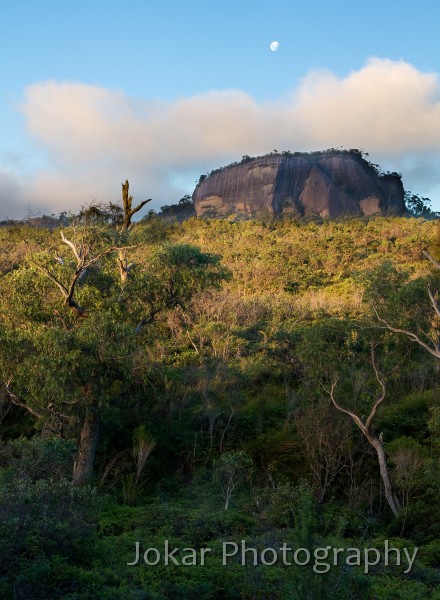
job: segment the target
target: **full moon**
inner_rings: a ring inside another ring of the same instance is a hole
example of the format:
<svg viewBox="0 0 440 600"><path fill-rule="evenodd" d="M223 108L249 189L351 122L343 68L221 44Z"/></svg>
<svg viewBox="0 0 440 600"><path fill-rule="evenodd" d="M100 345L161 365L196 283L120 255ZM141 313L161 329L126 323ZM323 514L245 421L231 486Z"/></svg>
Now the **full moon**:
<svg viewBox="0 0 440 600"><path fill-rule="evenodd" d="M272 52L273 52L277 51L279 47L279 43L277 41L273 41L272 43L271 41L270 48Z"/></svg>

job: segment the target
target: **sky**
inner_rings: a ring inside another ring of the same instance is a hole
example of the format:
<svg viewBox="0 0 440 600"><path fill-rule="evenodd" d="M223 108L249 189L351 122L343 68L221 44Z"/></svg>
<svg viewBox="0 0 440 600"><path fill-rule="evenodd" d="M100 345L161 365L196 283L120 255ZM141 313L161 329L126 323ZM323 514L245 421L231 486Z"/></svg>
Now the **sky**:
<svg viewBox="0 0 440 600"><path fill-rule="evenodd" d="M192 193L200 175L248 155L260 155L274 150L307 151L331 148L357 148L369 154L369 159L386 170L402 172L404 188L432 200L433 209L440 211L440 5L439 0L371 0L359 3L352 0L188 0L184 2L165 0L78 0L74 3L61 0L0 0L0 219L75 211L94 202L117 202L121 196L121 183L128 178L135 201L152 198L148 208L158 209ZM280 43L276 53L269 46L274 39Z"/></svg>

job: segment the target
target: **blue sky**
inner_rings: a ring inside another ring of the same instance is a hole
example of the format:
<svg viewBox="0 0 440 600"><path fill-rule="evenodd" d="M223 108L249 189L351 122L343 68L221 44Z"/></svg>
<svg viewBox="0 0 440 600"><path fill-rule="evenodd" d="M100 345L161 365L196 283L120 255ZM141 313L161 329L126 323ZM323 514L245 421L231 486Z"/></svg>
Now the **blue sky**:
<svg viewBox="0 0 440 600"><path fill-rule="evenodd" d="M185 2L128 0L121 2L95 0L71 2L2 0L0 27L0 126L0 218L77 209L95 199L106 201L119 199L120 183L128 177L136 198L153 197L155 209L192 192L197 176L247 154L260 154L274 149L307 150L344 146L361 148L386 169L402 172L404 187L432 199L434 207L440 210L440 44L439 40L440 6L439 0L354 2L349 0L209 1L189 0ZM277 53L268 49L272 39L280 43Z"/></svg>

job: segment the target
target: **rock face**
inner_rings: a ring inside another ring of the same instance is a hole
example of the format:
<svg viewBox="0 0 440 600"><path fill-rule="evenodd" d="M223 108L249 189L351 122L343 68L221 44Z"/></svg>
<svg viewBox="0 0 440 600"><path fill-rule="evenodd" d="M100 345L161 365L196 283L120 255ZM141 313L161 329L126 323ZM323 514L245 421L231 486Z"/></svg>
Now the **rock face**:
<svg viewBox="0 0 440 600"><path fill-rule="evenodd" d="M404 192L400 174L379 174L376 166L366 161L360 151L327 151L310 154L294 153L273 154L256 158L243 157L242 162L214 171L207 177L202 177L193 194L193 199L197 216L225 216L231 214L244 214L250 216L262 214L301 216L339 217L346 215L357 216L379 214L401 214L405 213Z"/></svg>

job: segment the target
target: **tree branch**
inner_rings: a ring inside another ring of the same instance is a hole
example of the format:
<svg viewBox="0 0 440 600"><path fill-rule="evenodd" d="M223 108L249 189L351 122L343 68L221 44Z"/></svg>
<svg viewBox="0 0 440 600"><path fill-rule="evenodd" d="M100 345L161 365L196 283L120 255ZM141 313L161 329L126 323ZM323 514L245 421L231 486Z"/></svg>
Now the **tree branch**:
<svg viewBox="0 0 440 600"><path fill-rule="evenodd" d="M376 414L378 408L385 398L386 394L386 387L382 375L379 371L375 360L374 345L372 345L371 356L372 364L375 374L377 380L381 388L381 394L374 404L366 421L365 426L368 432L370 432L371 425Z"/></svg>
<svg viewBox="0 0 440 600"><path fill-rule="evenodd" d="M144 205L151 201L152 201L151 197L150 199L143 200L140 204L129 212L129 217L131 222L131 219L135 213L142 209Z"/></svg>
<svg viewBox="0 0 440 600"><path fill-rule="evenodd" d="M434 347L432 347L427 344L418 336L414 333L400 328L396 328L392 326L384 319L380 317L375 309L376 315L378 320L384 324L386 328L395 333L400 333L405 335L411 340L417 343L427 351L433 356L440 359L440 351L438 345L434 344Z"/></svg>
<svg viewBox="0 0 440 600"><path fill-rule="evenodd" d="M68 288L57 279L47 268L35 263L35 266L45 274L60 290L64 298L64 305L76 311L78 315L83 317L87 315L87 310L80 306L74 299L75 288L77 283L84 275L87 269L96 263L105 256L116 250L122 250L125 248L110 247L103 251L93 258L89 258L90 251L90 247L83 241L78 245L65 237L63 231L60 231L61 238L71 249L77 261L77 265Z"/></svg>
<svg viewBox="0 0 440 600"><path fill-rule="evenodd" d="M10 398L13 403L18 406L26 410L38 419L42 419L44 417L31 407L12 390L9 385L9 381L4 383L4 388L7 394Z"/></svg>
<svg viewBox="0 0 440 600"><path fill-rule="evenodd" d="M64 297L66 299L69 295L69 291L51 272L47 269L36 263L32 263L41 271L53 282L57 285Z"/></svg>
<svg viewBox="0 0 440 600"><path fill-rule="evenodd" d="M128 230L131 224L131 220L134 214L143 208L143 206L152 200L152 199L143 200L136 208L132 208L133 197L129 193L129 183L127 179L122 185L122 197L123 201L124 217L123 230Z"/></svg>
<svg viewBox="0 0 440 600"><path fill-rule="evenodd" d="M428 292L431 303L436 314L440 319L440 309L437 301L433 294L431 289L429 285L428 288Z"/></svg>
<svg viewBox="0 0 440 600"><path fill-rule="evenodd" d="M428 336L427 336L433 346L431 346L425 342L416 334L407 330L391 326L386 320L380 317L375 307L373 307L378 320L385 325L385 327L394 333L400 333L404 335L421 346L423 348L429 353L436 358L440 358L440 349L438 344ZM440 308L436 299L430 287L428 285L428 292L431 304L438 318L440 318ZM440 271L440 263L431 256L427 251L423 251L423 255L428 258L435 267Z"/></svg>
<svg viewBox="0 0 440 600"><path fill-rule="evenodd" d="M71 241L66 238L65 237L63 231L61 230L60 232L63 242L67 244L72 250L79 264L81 262L81 258L78 252L76 245Z"/></svg>
<svg viewBox="0 0 440 600"><path fill-rule="evenodd" d="M162 310L162 306L161 308L157 308L151 311L149 315L141 320L138 324L135 329L135 334L140 334L145 326L153 322L156 315L157 314Z"/></svg>
<svg viewBox="0 0 440 600"><path fill-rule="evenodd" d="M436 268L440 270L440 263L433 258L427 251L423 251L423 255L427 257L432 263Z"/></svg>
<svg viewBox="0 0 440 600"><path fill-rule="evenodd" d="M337 410L345 414L349 415L365 435L369 437L369 433L366 428L365 424L362 421L356 414L351 411L340 406L336 400L334 394L335 389L337 384L337 379L332 379L331 389L326 391L329 395L333 404Z"/></svg>

